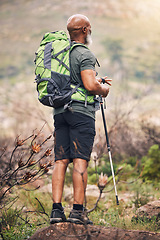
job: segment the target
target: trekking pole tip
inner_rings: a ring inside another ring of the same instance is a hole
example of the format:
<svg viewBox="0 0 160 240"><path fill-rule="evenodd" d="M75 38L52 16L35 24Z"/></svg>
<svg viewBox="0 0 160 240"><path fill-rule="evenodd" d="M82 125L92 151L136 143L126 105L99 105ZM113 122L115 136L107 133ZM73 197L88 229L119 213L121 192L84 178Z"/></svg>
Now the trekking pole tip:
<svg viewBox="0 0 160 240"><path fill-rule="evenodd" d="M119 202L117 194L116 196L116 202L118 206L119 204Z"/></svg>

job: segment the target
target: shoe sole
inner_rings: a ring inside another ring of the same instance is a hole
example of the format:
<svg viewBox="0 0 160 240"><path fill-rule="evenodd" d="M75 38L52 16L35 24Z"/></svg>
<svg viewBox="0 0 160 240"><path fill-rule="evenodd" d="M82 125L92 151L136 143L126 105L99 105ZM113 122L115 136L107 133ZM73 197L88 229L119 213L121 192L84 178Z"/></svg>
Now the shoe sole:
<svg viewBox="0 0 160 240"><path fill-rule="evenodd" d="M66 222L66 220L64 220L61 218L50 218L50 224L58 223L62 222Z"/></svg>
<svg viewBox="0 0 160 240"><path fill-rule="evenodd" d="M92 225L93 225L93 222L89 221L91 222L84 221L86 222L80 220L80 219L73 218L69 218L68 220L67 218L67 222L69 222L77 224L84 224L82 225L86 224L89 225L87 224Z"/></svg>
<svg viewBox="0 0 160 240"><path fill-rule="evenodd" d="M72 223L79 224L86 224L84 222L79 219L75 218L68 218L67 221Z"/></svg>

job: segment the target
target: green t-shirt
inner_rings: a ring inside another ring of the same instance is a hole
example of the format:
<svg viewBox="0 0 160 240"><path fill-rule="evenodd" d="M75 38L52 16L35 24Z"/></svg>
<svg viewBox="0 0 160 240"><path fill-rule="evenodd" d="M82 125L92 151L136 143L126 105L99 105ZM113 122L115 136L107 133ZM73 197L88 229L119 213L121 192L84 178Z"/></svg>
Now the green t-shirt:
<svg viewBox="0 0 160 240"><path fill-rule="evenodd" d="M72 83L76 85L80 83L80 87L84 87L81 77L81 71L88 69L91 69L95 71L96 58L88 48L81 46L77 46L72 49L70 57L71 57L70 64L71 62L71 83ZM88 103L86 107L85 104L81 102L79 102L73 101L71 105L73 112L79 112L87 115L93 118L95 118L95 109L94 105L89 105ZM64 112L64 107L59 107L61 108L54 109L54 114L58 114Z"/></svg>

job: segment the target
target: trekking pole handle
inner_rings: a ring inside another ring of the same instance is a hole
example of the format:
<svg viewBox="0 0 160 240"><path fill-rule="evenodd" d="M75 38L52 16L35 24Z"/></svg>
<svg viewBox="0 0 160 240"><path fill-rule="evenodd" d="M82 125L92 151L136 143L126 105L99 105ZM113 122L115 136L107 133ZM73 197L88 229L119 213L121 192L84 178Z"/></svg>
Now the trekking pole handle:
<svg viewBox="0 0 160 240"><path fill-rule="evenodd" d="M106 82L104 78L101 78L103 84L105 84L105 82Z"/></svg>
<svg viewBox="0 0 160 240"><path fill-rule="evenodd" d="M105 84L105 83L109 85L110 87L111 85L111 83L112 79L108 79L107 77L103 78L104 77L100 78L102 83Z"/></svg>

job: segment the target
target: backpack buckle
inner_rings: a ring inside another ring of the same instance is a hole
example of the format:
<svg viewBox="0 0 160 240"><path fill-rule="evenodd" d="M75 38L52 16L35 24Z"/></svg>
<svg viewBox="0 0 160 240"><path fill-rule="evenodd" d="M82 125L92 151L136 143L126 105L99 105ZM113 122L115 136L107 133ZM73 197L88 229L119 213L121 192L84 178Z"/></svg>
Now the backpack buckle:
<svg viewBox="0 0 160 240"><path fill-rule="evenodd" d="M37 76L36 74L35 81L36 82L38 82L41 78L39 73Z"/></svg>
<svg viewBox="0 0 160 240"><path fill-rule="evenodd" d="M72 101L71 99L71 101L64 105L64 110L68 110L67 109L72 112L73 110L71 105Z"/></svg>
<svg viewBox="0 0 160 240"><path fill-rule="evenodd" d="M98 111L100 108L100 97L96 97L94 98L95 104L95 111Z"/></svg>

